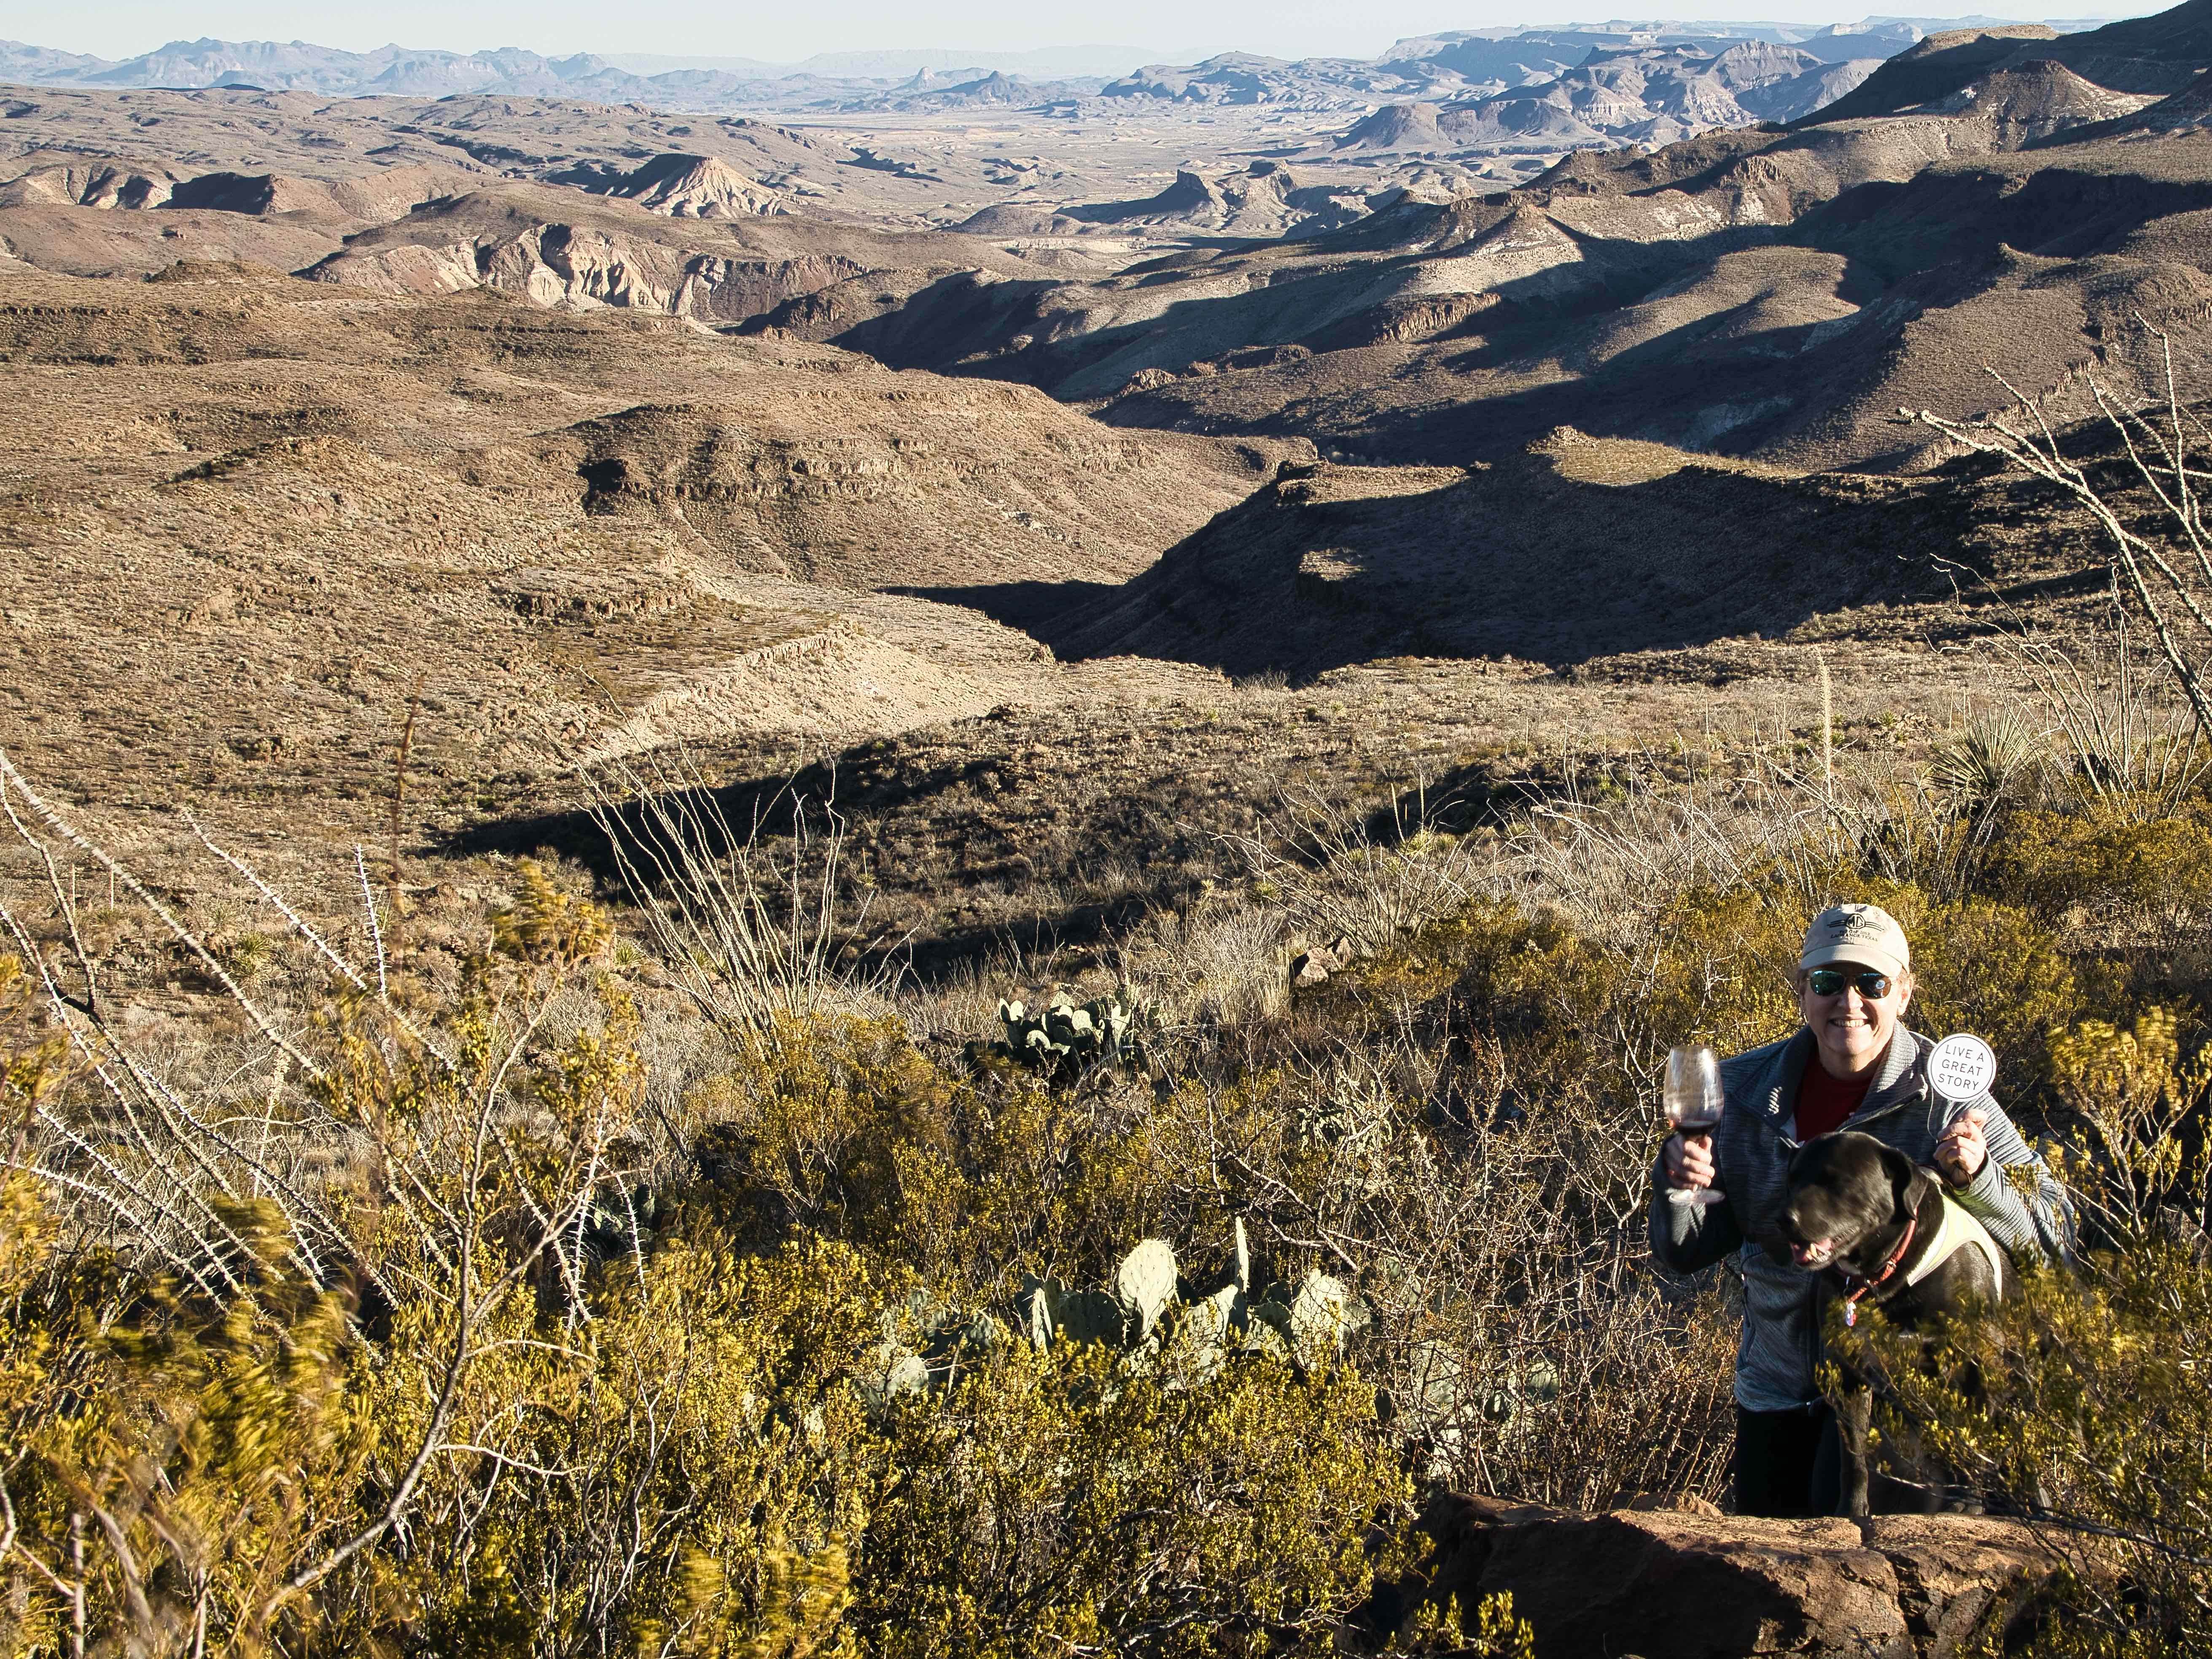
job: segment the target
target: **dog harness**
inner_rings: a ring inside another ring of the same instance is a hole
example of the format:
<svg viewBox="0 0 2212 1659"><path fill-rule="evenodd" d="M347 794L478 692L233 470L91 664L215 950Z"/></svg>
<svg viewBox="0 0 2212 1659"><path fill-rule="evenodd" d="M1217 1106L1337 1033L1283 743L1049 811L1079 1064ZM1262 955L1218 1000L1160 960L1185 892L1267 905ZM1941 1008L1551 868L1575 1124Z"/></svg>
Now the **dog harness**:
<svg viewBox="0 0 2212 1659"><path fill-rule="evenodd" d="M1979 1249L1989 1266L2000 1298L2002 1294L2007 1266L2005 1255L1981 1222L1947 1193L1941 1194L1941 1220L1928 1249L1919 1264L1906 1276L1906 1285L1912 1285L1927 1278L1961 1249L1970 1247Z"/></svg>
<svg viewBox="0 0 2212 1659"><path fill-rule="evenodd" d="M2002 1297L2005 1266L2005 1256L1982 1224L1946 1193L1939 1193L1939 1222L1921 1262L1905 1277L1907 1288L1928 1278L1961 1249L1972 1247L1981 1250L1995 1279L1997 1295ZM1870 1279L1861 1279L1844 1298L1844 1317L1846 1326L1855 1328L1858 1299L1888 1280L1911 1245L1917 1228L1917 1218L1911 1219L1898 1245L1891 1251L1881 1271Z"/></svg>

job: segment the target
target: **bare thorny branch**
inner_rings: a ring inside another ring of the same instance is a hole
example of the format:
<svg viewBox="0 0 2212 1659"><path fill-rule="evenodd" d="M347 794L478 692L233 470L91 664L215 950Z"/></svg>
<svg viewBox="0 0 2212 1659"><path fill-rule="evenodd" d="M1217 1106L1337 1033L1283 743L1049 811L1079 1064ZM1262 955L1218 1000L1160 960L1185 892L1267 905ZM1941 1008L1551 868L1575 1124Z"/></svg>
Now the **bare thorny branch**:
<svg viewBox="0 0 2212 1659"><path fill-rule="evenodd" d="M494 996L485 1031L472 1047L448 1053L395 1006L380 950L375 986L242 860L190 824L201 846L250 883L337 981L360 994L376 1023L362 1030L354 1060L321 1052L246 992L178 912L37 793L0 752L0 811L37 864L84 989L77 994L3 894L0 927L22 957L52 1026L78 1059L74 1104L36 1103L32 1133L4 1162L47 1184L80 1216L102 1216L123 1251L220 1303L242 1292L258 1248L228 1218L245 1191L277 1206L288 1248L318 1288L334 1283L326 1256L344 1261L390 1305L428 1301L441 1311L431 1407L375 1516L346 1536L322 1540L313 1557L285 1564L257 1619L260 1628L405 1522L441 1459L459 1459L489 1471L469 1483L503 1479L515 1461L482 1443L460 1416L472 1367L502 1340L490 1324L553 1254L569 1292L580 1289L581 1266L566 1249L617 1164L610 1150L632 1127L623 1112L579 1097L574 1121L550 1140L531 1123L544 1104L525 1077L568 969L523 970L520 1006ZM266 1096L249 1115L213 1108L144 1060L112 1022L124 1010L100 985L54 848L91 859L149 911L250 1019L272 1065ZM366 1142L374 1150L373 1184L419 1255L412 1266L349 1231L318 1176L302 1181L303 1154ZM94 1506L85 1512L123 1576L127 1608L143 1627L149 1622L129 1526ZM390 1096L341 1117L331 1102L362 1088ZM22 1556L8 1501L5 1549ZM374 894L359 867L372 929ZM81 1595L83 1574L54 1586Z"/></svg>
<svg viewBox="0 0 2212 1659"><path fill-rule="evenodd" d="M2185 414L2178 392L2170 337L2138 315L2137 325L2160 343L2164 374L2166 431L2122 403L2093 376L2087 383L2099 411L2120 440L2134 473L2156 504L2159 534L2146 534L2063 449L2037 400L2027 398L1993 369L1990 374L2029 420L2008 413L1959 422L1922 410L1899 412L1976 453L1993 455L2063 491L2088 513L2112 550L2116 574L2148 623L2170 673L2194 713L2197 737L2212 736L2212 693L2204 676L2212 647L2212 543L2203 519L2203 500L2194 483L2212 476L2191 463L2192 445L2208 437L2203 423Z"/></svg>

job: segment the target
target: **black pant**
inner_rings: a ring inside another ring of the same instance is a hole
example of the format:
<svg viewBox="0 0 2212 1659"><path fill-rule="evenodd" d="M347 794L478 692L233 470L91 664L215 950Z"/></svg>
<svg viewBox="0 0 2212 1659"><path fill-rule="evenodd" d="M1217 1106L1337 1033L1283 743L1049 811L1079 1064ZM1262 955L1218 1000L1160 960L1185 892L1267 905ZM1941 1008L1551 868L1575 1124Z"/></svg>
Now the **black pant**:
<svg viewBox="0 0 2212 1659"><path fill-rule="evenodd" d="M1841 1506L1841 1445L1832 1411L1825 1401L1781 1412L1753 1412L1738 1407L1735 1445L1735 1487L1736 1513L1753 1516L1794 1517L1833 1514Z"/></svg>

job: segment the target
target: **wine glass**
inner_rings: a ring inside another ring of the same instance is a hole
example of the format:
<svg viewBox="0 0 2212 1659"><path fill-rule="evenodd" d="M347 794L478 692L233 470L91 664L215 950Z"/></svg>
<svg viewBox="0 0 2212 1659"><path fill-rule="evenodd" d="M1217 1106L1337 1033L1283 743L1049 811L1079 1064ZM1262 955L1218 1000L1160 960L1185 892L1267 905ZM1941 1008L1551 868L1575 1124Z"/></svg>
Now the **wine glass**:
<svg viewBox="0 0 2212 1659"><path fill-rule="evenodd" d="M1709 1045L1677 1046L1670 1050L1662 1095L1665 1115L1669 1124L1687 1140L1701 1135L1709 1136L1723 1118L1723 1096L1717 1053ZM1694 1189L1669 1188L1668 1196L1672 1201L1705 1205L1719 1202L1723 1195L1714 1187Z"/></svg>

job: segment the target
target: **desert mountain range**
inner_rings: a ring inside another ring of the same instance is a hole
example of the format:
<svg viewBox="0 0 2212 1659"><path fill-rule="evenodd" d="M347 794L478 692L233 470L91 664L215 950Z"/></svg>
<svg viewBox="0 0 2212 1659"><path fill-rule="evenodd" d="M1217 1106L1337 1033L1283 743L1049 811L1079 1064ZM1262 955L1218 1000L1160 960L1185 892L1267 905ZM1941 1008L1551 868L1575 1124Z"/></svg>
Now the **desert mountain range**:
<svg viewBox="0 0 2212 1659"><path fill-rule="evenodd" d="M1145 676L1171 690L1181 670L1113 666L1070 676L1030 639L961 610L883 592L901 583L1133 575L1304 448L1112 433L1026 388L897 374L836 349L704 336L669 319L556 312L489 290L420 301L230 265L174 267L158 283L113 283L21 271L9 276L0 336L18 406L4 458L5 615L17 650L39 656L70 641L67 672L17 678L9 690L9 749L52 773L101 757L81 785L103 800L131 799L186 776L312 814L372 786L377 751L350 725L405 675L425 699L424 763L459 799L534 769L550 732L614 751L729 730L850 737L981 714L1012 697L1045 706Z"/></svg>
<svg viewBox="0 0 2212 1659"><path fill-rule="evenodd" d="M1910 684L1978 626L1954 595L1980 581L2056 616L2094 592L2051 503L1929 443L1899 406L1963 413L2006 402L1994 369L2063 422L2088 411L2087 376L2132 398L2155 389L2140 322L2166 331L2188 394L2201 395L2212 289L2209 0L2075 34L2010 25L1934 33L1873 64L1853 35L1547 41L1526 83L1490 85L1533 35L1436 37L1391 59L1434 94L1350 109L1160 89L1050 114L1017 106L781 119L497 91L362 97L321 91L46 86L0 93L0 356L17 414L0 467L0 532L18 672L0 717L10 750L111 805L179 786L269 803L333 835L388 756L389 725L415 684L436 815L452 826L541 800L568 758L684 742L738 746L764 769L896 737L932 777L971 738L1024 750L1102 718L1149 731L1144 708L1220 706L1279 676L1296 708L1530 698L1543 676L1663 689L1793 678L1791 642L1852 640L1860 671ZM1607 125L1638 109L1676 124L1626 144ZM1833 95L1792 116L1808 75Z"/></svg>
<svg viewBox="0 0 2212 1659"><path fill-rule="evenodd" d="M1040 73L1037 66L1112 60L1104 50L1020 58L979 53L975 64L927 62L893 73L896 54L827 54L795 66L713 58L647 71L592 53L552 58L513 47L471 54L389 46L356 53L298 42L179 40L131 58L113 60L0 40L0 82L109 88L234 87L339 96L439 97L459 94L642 102L659 108L720 112L911 112L1009 106L1141 109L1160 106L1262 106L1358 114L1391 100L1475 100L1565 81L1571 88L1593 58L1620 60L1596 75L1607 95L1580 98L1584 135L1613 131L1644 142L1663 131L1651 119L1710 125L1802 112L1850 88L1869 66L1920 40L1932 23L1890 18L1822 28L1761 23L1696 23L1458 31L1401 40L1376 59L1281 59L1249 53L1225 53L1193 65L1128 64L1125 73ZM1650 115L1631 118L1639 65L1662 81L1710 81L1696 93L1662 89ZM1739 107L1730 95L1756 82L1796 83Z"/></svg>

